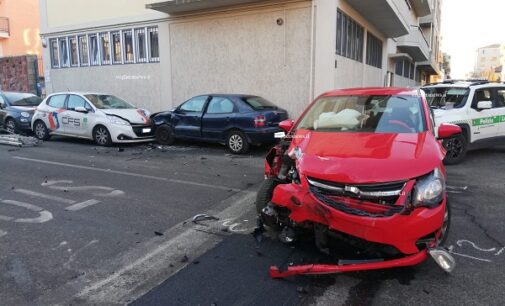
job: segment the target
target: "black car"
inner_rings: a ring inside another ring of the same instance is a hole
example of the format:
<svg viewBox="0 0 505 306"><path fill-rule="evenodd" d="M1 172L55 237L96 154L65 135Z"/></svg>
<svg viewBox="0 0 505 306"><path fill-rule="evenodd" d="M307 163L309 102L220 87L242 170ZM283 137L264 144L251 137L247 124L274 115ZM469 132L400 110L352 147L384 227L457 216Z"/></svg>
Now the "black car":
<svg viewBox="0 0 505 306"><path fill-rule="evenodd" d="M171 111L155 114L151 117L153 122L157 141L162 144L170 145L177 139L192 139L225 144L232 153L238 154L245 153L251 145L257 145L275 142L274 134L283 131L278 127L278 123L288 118L287 112L261 97L249 95L221 94L210 94L193 97Z"/></svg>
<svg viewBox="0 0 505 306"><path fill-rule="evenodd" d="M17 133L21 131L31 131L31 121L37 106L41 103L42 99L34 94L14 92L0 92L0 125L6 130L11 133Z"/></svg>

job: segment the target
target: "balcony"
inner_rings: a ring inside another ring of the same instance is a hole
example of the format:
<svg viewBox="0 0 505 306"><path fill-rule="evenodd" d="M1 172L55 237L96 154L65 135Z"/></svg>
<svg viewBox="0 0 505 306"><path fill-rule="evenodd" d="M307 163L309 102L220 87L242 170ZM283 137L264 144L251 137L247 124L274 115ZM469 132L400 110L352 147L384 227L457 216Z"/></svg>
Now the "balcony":
<svg viewBox="0 0 505 306"><path fill-rule="evenodd" d="M433 75L441 75L441 64L437 62L436 55L431 50L429 58L427 61L420 62L416 65L422 70L426 71L428 74Z"/></svg>
<svg viewBox="0 0 505 306"><path fill-rule="evenodd" d="M430 27L433 22L433 15L431 14L419 18L419 25L422 27Z"/></svg>
<svg viewBox="0 0 505 306"><path fill-rule="evenodd" d="M146 5L146 8L158 11L172 15L177 14L181 14L195 11L199 11L212 9L216 9L230 6L264 2L269 2L265 0L216 0L212 1L204 0L173 0L171 1L166 1L151 3Z"/></svg>
<svg viewBox="0 0 505 306"><path fill-rule="evenodd" d="M9 38L10 36L9 19L5 17L0 17L0 38Z"/></svg>
<svg viewBox="0 0 505 306"><path fill-rule="evenodd" d="M398 49L409 54L416 62L420 62L427 61L430 55L430 49L429 44L423 34L421 29L416 26L411 26L411 32L407 35L403 36L397 39L397 45Z"/></svg>
<svg viewBox="0 0 505 306"><path fill-rule="evenodd" d="M428 15L432 13L432 0L409 0L415 12L418 17L423 17Z"/></svg>
<svg viewBox="0 0 505 306"><path fill-rule="evenodd" d="M409 25L408 21L410 17L410 12L405 0L347 0L348 3L371 23L381 32L387 37L392 38L399 37L408 34L409 30Z"/></svg>

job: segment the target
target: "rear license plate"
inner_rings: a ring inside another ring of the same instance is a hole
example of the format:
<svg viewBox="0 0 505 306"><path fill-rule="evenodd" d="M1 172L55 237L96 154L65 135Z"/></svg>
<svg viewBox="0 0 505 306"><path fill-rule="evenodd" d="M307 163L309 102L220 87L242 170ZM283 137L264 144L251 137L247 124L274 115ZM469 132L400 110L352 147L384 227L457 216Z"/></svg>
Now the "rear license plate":
<svg viewBox="0 0 505 306"><path fill-rule="evenodd" d="M143 128L142 131L142 133L146 134L151 132L151 128Z"/></svg>

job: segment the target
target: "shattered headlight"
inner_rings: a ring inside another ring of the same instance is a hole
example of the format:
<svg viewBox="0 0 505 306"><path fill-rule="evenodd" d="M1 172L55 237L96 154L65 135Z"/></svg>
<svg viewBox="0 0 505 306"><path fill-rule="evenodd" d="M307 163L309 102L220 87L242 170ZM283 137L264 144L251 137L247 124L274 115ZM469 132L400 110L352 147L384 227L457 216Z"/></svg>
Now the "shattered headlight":
<svg viewBox="0 0 505 306"><path fill-rule="evenodd" d="M443 198L445 190L445 178L440 169L436 168L432 173L425 177L417 181L414 190L413 203L414 207L434 207L438 206L441 202Z"/></svg>
<svg viewBox="0 0 505 306"><path fill-rule="evenodd" d="M127 121L116 116L108 115L107 114L107 119L108 119L110 123L118 125L123 125L130 126L130 123Z"/></svg>

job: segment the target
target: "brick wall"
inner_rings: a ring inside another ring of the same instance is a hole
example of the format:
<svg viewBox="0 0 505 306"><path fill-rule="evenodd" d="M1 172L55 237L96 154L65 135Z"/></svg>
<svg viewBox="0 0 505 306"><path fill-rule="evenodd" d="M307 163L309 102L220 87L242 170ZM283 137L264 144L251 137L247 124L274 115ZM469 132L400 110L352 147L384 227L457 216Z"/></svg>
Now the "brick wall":
<svg viewBox="0 0 505 306"><path fill-rule="evenodd" d="M34 66L34 62L38 60L36 56L26 55L27 56L6 57L0 58L0 90L7 91L27 92L36 93L36 87Z"/></svg>

